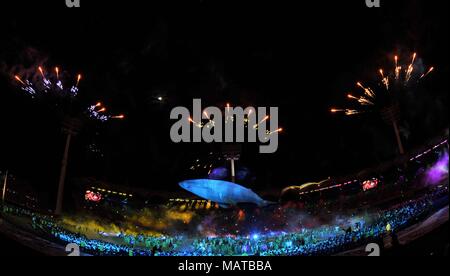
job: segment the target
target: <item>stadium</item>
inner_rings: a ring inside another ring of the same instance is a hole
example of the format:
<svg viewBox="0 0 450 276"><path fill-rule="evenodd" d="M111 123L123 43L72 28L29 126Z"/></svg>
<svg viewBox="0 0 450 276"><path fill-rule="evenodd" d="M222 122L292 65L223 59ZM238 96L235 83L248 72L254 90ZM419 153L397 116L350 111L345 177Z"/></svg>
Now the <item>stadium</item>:
<svg viewBox="0 0 450 276"><path fill-rule="evenodd" d="M215 198L212 193L203 193L200 199L170 199L165 205L147 206L126 204L127 210L118 208L136 195L93 187L86 191L84 200L91 211L90 217L70 216L59 217L30 210L29 205L21 206L21 200L12 200L3 206L3 224L10 226L20 222L27 234L47 239L48 244L45 248L47 254L68 243L79 244L83 253L88 255L177 256L273 256L283 255L306 256L348 254L365 254L365 245L375 241L390 253L448 222L448 138L446 138L388 164L361 172L349 178L336 180L331 178L323 182L284 189L277 202L267 206L261 206L232 192L239 186L224 181L210 180L190 181L194 187L185 188L196 193L195 184L212 183L217 186L233 191L226 197L228 201L214 202L208 197ZM107 208L103 209L98 206L93 209L91 204L98 204L103 200L108 201ZM112 198L113 194L121 199ZM7 190L8 195L14 191Z"/></svg>
<svg viewBox="0 0 450 276"><path fill-rule="evenodd" d="M374 12L361 1L359 6L334 0L325 11L320 3L308 3L308 11L317 11L316 20L327 23L326 27L313 24L294 9L284 9L276 20L274 7L261 5L265 12L247 12L229 3L229 14L221 4L204 1L187 4L180 13L126 6L116 7L98 17L101 5L82 3L85 13L79 13L76 8L39 6L41 26L50 26L51 34L25 31L36 25L35 14L9 12L0 22L0 91L0 236L1 252L10 255L53 256L245 257L257 258L285 256L448 256L449 177L448 80L448 3L432 4L419 0L387 2ZM125 12L134 15L130 20L116 20ZM360 32L355 25L367 27L370 31Z"/></svg>

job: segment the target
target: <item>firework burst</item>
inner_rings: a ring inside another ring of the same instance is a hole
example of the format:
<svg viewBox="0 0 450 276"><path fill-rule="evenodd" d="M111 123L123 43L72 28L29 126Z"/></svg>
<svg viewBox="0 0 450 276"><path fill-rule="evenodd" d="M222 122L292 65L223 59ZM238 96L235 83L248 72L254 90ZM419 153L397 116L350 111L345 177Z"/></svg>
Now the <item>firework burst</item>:
<svg viewBox="0 0 450 276"><path fill-rule="evenodd" d="M372 107L376 107L383 108L386 102L385 99L390 99L398 90L407 88L418 83L420 81L425 78L435 70L435 68L431 67L426 71L416 64L418 56L415 52L406 65L401 65L398 55L394 57L394 66L392 71L386 71L382 69L379 69L380 80L376 90L369 87L360 82L356 82L356 86L361 92L357 94L348 93L347 98L358 103L358 107L353 109L343 108L335 108L331 109L331 113L341 113L350 116L367 112Z"/></svg>
<svg viewBox="0 0 450 276"><path fill-rule="evenodd" d="M107 114L107 108L100 102L99 102L94 105L89 106L87 110L87 113L90 118L101 122L105 122L110 120L111 119L118 119L120 120L125 119L125 115L121 114L117 115L111 115Z"/></svg>
<svg viewBox="0 0 450 276"><path fill-rule="evenodd" d="M20 85L21 89L33 98L47 94L51 94L54 96L66 98L75 98L78 96L80 83L83 78L81 74L77 74L76 77L72 78L72 85L65 85L60 67L56 67L51 71L46 71L44 67L38 66L36 73L32 80L24 79L18 75L14 75L14 80ZM107 113L107 108L100 102L97 103L84 108L85 113L89 118L103 122L105 122L111 119L118 119L120 120L125 119L125 115L121 114L117 115L111 115Z"/></svg>
<svg viewBox="0 0 450 276"><path fill-rule="evenodd" d="M14 78L21 87L21 89L31 96L36 97L41 94L54 93L62 96L77 97L79 90L79 85L82 78L82 74L78 74L75 80L71 86L65 86L60 78L60 68L55 66L54 71L46 71L44 67L40 66L36 69L37 77L32 80L25 79L24 81L19 75L15 75Z"/></svg>

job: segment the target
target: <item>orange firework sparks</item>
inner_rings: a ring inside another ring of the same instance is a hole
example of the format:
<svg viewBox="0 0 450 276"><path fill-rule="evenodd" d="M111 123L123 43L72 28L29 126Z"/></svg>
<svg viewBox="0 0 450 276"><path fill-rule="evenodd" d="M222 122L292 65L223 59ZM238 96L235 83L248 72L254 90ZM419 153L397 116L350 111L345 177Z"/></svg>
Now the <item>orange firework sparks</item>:
<svg viewBox="0 0 450 276"><path fill-rule="evenodd" d="M414 65L417 55L417 53L414 53L412 59L412 60L406 72L405 82L408 83L411 78L412 74L414 70Z"/></svg>
<svg viewBox="0 0 450 276"><path fill-rule="evenodd" d="M189 122L193 123L196 127L201 128L203 127L201 123L199 123L195 122L192 118L189 118Z"/></svg>
<svg viewBox="0 0 450 276"><path fill-rule="evenodd" d="M42 77L45 78L43 70L41 66L39 66L38 69Z"/></svg>
<svg viewBox="0 0 450 276"><path fill-rule="evenodd" d="M372 88L364 86L361 82L357 82L356 86L364 90L364 96L347 94L347 98L357 101L361 106L372 106L389 104L389 97L391 96L391 92L395 92L394 88L398 88L396 84L401 84L408 87L408 82L413 79L418 81L427 76L435 70L435 68L431 67L423 74L419 78L418 75L414 74L416 69L415 65L419 56L415 52L410 59L410 63L402 66L398 55L394 56L395 67L393 72L391 71L387 72L379 68L378 73L381 77L382 83L386 90L387 91L380 90L377 85L377 90L373 90ZM348 116L367 112L369 110L340 109L331 109L331 113L344 113ZM387 98L377 96L382 96L382 92ZM394 85L391 84L395 79ZM383 102L385 98L386 102Z"/></svg>
<svg viewBox="0 0 450 276"><path fill-rule="evenodd" d="M371 88L367 88L362 85L362 83L358 82L357 85L358 86L364 90L365 95L371 98L375 98L375 94Z"/></svg>
<svg viewBox="0 0 450 276"><path fill-rule="evenodd" d="M23 85L26 85L18 75L15 75L14 78Z"/></svg>
<svg viewBox="0 0 450 276"><path fill-rule="evenodd" d="M260 124L261 124L270 118L270 116L265 116L261 121L253 126L254 129L258 128Z"/></svg>
<svg viewBox="0 0 450 276"><path fill-rule="evenodd" d="M283 131L282 127L281 129L280 127L279 129L269 132L269 135L271 135L275 133L279 133Z"/></svg>
<svg viewBox="0 0 450 276"><path fill-rule="evenodd" d="M347 109L331 109L331 112L334 113L343 113L348 116L359 114L361 113L361 112L357 110Z"/></svg>
<svg viewBox="0 0 450 276"><path fill-rule="evenodd" d="M398 66L398 56L395 56L395 79L398 80L400 76L401 67Z"/></svg>
<svg viewBox="0 0 450 276"><path fill-rule="evenodd" d="M383 69L380 69L379 71L381 75L382 79L382 82L385 86L388 91L389 89L389 77L384 75L384 73Z"/></svg>
<svg viewBox="0 0 450 276"><path fill-rule="evenodd" d="M415 61L417 56L417 53L414 53L413 56L411 64L414 64Z"/></svg>
<svg viewBox="0 0 450 276"><path fill-rule="evenodd" d="M424 78L434 71L435 68L433 67L431 67L427 72L420 77L420 79Z"/></svg>
<svg viewBox="0 0 450 276"><path fill-rule="evenodd" d="M375 104L366 98L364 97L359 97L359 98L354 96L350 94L346 96L350 99L352 99L357 101L362 105L372 105Z"/></svg>

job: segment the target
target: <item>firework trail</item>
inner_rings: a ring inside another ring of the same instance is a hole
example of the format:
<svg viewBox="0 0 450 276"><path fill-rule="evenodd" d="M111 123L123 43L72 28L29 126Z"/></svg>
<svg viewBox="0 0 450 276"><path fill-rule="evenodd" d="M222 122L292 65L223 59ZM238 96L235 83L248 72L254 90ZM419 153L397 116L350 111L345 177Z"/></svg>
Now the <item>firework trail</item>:
<svg viewBox="0 0 450 276"><path fill-rule="evenodd" d="M382 78L382 82L385 86L387 91L388 89L389 91L389 77L385 77L383 69L380 69L379 71Z"/></svg>
<svg viewBox="0 0 450 276"><path fill-rule="evenodd" d="M434 71L434 67L431 67L425 74L421 74L423 75L418 79L422 79L426 77L431 73Z"/></svg>
<svg viewBox="0 0 450 276"><path fill-rule="evenodd" d="M192 124L198 128L203 128L203 124L202 123L198 123L196 122L191 118L189 118L189 122L194 123Z"/></svg>
<svg viewBox="0 0 450 276"><path fill-rule="evenodd" d="M417 55L418 54L414 53L412 59L411 63L410 64L407 68L405 80L406 83L410 81L412 74L415 68L414 65Z"/></svg>
<svg viewBox="0 0 450 276"><path fill-rule="evenodd" d="M361 113L357 110L347 109L331 109L331 112L334 113L339 113L341 112L348 116L360 114Z"/></svg>
<svg viewBox="0 0 450 276"><path fill-rule="evenodd" d="M16 81L17 81L22 85L21 89L26 92L33 97L36 95L36 91L35 90L32 86L30 82L28 80L24 81L18 76L16 74L14 77Z"/></svg>
<svg viewBox="0 0 450 276"><path fill-rule="evenodd" d="M265 116L262 120L253 126L254 129L257 129L259 126L261 124L268 120L270 118L269 116Z"/></svg>
<svg viewBox="0 0 450 276"><path fill-rule="evenodd" d="M279 128L279 129L272 131L267 130L266 133L266 135L265 140L269 140L270 136L276 133L280 133L283 132L283 128Z"/></svg>

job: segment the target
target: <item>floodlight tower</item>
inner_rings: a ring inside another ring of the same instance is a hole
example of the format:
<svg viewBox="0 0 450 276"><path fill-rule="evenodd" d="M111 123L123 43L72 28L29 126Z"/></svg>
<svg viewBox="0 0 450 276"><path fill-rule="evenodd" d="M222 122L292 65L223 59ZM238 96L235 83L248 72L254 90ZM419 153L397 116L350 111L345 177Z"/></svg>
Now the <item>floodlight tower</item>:
<svg viewBox="0 0 450 276"><path fill-rule="evenodd" d="M400 134L400 130L399 129L398 124L400 113L400 111L399 106L394 104L387 107L381 110L381 114L383 118L387 123L392 125L393 126L397 141L398 148L401 155L404 155L405 153L402 141Z"/></svg>
<svg viewBox="0 0 450 276"><path fill-rule="evenodd" d="M235 163L236 160L237 162L240 158L241 149L240 145L225 145L222 150L224 155L224 158L228 161L230 161L231 169L231 180L232 182L236 182Z"/></svg>
<svg viewBox="0 0 450 276"><path fill-rule="evenodd" d="M64 189L66 176L67 167L69 151L72 137L77 135L81 128L82 124L80 120L75 118L66 117L63 122L62 132L66 135L66 141L64 153L62 161L58 188L57 201L55 211L55 215L61 215L62 211L64 193Z"/></svg>

